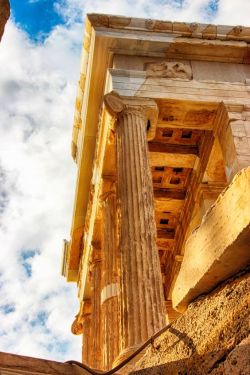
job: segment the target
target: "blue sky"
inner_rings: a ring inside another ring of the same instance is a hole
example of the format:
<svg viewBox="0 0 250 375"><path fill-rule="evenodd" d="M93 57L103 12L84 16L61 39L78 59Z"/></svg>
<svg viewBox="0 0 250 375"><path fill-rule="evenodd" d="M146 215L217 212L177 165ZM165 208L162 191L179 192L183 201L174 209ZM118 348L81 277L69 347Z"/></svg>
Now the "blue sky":
<svg viewBox="0 0 250 375"><path fill-rule="evenodd" d="M70 155L71 134L77 83L79 77L80 61L84 19L87 12L94 12L192 22L210 22L235 25L249 25L250 0L161 0L115 0L11 0L12 13L0 45L0 141L0 241L1 245L0 260L0 350L15 353L65 361L69 359L81 360L81 338L71 335L70 326L78 310L77 293L75 285L67 283L60 275L62 238L69 238L76 174L76 169Z"/></svg>
<svg viewBox="0 0 250 375"><path fill-rule="evenodd" d="M37 41L43 41L46 37L56 25L62 24L65 22L62 16L56 11L55 2L52 0L11 0L12 16L16 23L28 33L31 38Z"/></svg>

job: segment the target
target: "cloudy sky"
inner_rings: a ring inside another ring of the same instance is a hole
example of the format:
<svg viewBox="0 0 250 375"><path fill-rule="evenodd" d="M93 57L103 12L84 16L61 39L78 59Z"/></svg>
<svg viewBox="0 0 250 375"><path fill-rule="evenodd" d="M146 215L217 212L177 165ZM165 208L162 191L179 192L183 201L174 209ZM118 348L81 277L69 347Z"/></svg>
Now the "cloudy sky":
<svg viewBox="0 0 250 375"><path fill-rule="evenodd" d="M11 0L12 15L0 45L0 242L0 350L15 353L64 361L70 359L81 360L81 339L70 334L70 326L77 309L76 289L74 285L67 284L60 274L62 238L69 238L76 169L70 155L70 147L76 85L78 79L82 38L85 14L89 12L97 12L182 21L249 25L250 0L74 0Z"/></svg>

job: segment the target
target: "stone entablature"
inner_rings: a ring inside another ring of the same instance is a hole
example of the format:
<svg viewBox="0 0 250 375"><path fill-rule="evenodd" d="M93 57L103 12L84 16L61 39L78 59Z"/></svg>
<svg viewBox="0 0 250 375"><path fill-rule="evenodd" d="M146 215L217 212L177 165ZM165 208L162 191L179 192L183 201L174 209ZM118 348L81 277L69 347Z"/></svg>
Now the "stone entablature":
<svg viewBox="0 0 250 375"><path fill-rule="evenodd" d="M82 64L73 135L73 149L78 171L75 203L70 243L66 244L63 271L69 281L77 281L81 309L71 329L77 333L83 332L83 360L95 367L107 369L118 363L163 325L166 318L175 316L171 305L177 276L185 271L185 250L192 232L200 224L205 213L238 172L250 165L250 97L249 90L250 68L246 63L249 49L247 29L242 30L224 27L224 33L211 38L214 26L173 23L169 30L154 31L158 21L133 19L101 15L89 15L86 25ZM83 319L83 306L91 300L91 312ZM95 358L89 358L85 348L89 344L95 353ZM202 30L208 31L206 38L202 40Z"/></svg>
<svg viewBox="0 0 250 375"><path fill-rule="evenodd" d="M249 60L249 55L247 45L250 40L250 27L217 25L163 21L106 15L89 14L86 19L82 56L80 77L79 81L75 112L72 141L72 155L75 160L77 157L77 149L78 145L77 138L82 125L82 118L81 113L85 88L86 79L89 74L88 69L88 62L91 57L92 51L90 50L91 44L92 32L98 30L99 39L102 33L109 38L111 43L114 38L114 30L118 30L115 36L117 43L116 49L120 49L124 48L124 44L119 38L124 38L124 32L129 31L127 37L129 40L129 34L134 33L132 40L130 40L130 48L135 50L134 55L143 52L144 44L154 43L153 53L156 55L160 54L165 57L166 51L169 57L177 57L184 56L189 58L214 61L242 63L248 64ZM193 46L191 55L189 46L190 42L189 37L193 39ZM140 41L141 47L136 42L138 38L138 31L140 31L140 37L144 37ZM109 47L109 41L106 46L102 45L104 50ZM155 34L154 40L150 37ZM107 33L111 30L110 37ZM123 33L119 34L120 29ZM159 32L162 36L158 37ZM237 43L230 43L234 41Z"/></svg>

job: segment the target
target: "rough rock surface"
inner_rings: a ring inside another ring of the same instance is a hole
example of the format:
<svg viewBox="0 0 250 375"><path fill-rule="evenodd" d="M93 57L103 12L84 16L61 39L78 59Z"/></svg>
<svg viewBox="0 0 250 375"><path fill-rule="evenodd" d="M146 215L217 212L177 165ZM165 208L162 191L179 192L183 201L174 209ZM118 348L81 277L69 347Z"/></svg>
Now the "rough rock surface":
<svg viewBox="0 0 250 375"><path fill-rule="evenodd" d="M226 374L234 375L238 374L245 375L250 374L250 297L250 274L249 269L228 280L219 286L207 295L203 295L190 304L187 311L173 324L169 331L160 336L137 363L134 370L133 374L148 375L156 375L164 374L179 375L190 374L194 375L207 374L217 375Z"/></svg>
<svg viewBox="0 0 250 375"><path fill-rule="evenodd" d="M4 28L7 21L10 15L10 7L9 0L0 0L0 41L4 32Z"/></svg>

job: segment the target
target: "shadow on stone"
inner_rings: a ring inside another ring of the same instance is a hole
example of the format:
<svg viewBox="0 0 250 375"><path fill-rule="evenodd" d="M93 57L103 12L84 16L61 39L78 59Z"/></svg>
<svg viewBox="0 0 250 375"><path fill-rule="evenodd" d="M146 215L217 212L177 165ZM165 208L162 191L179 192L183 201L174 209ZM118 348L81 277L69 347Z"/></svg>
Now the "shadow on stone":
<svg viewBox="0 0 250 375"><path fill-rule="evenodd" d="M136 375L204 375L208 374L215 375L245 375L250 373L250 336L244 340L233 349L233 343L229 346L216 352L210 352L203 356L195 355L194 356L176 361L170 362L166 364L147 368L130 373Z"/></svg>

